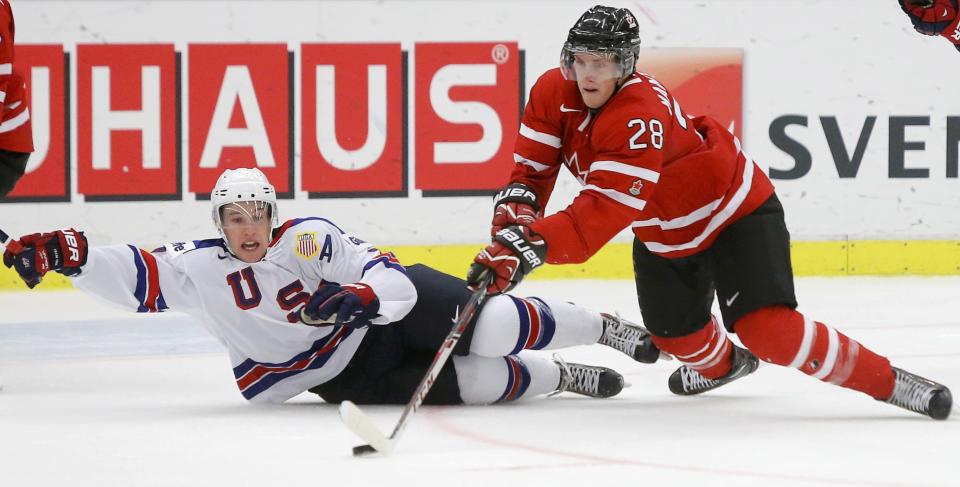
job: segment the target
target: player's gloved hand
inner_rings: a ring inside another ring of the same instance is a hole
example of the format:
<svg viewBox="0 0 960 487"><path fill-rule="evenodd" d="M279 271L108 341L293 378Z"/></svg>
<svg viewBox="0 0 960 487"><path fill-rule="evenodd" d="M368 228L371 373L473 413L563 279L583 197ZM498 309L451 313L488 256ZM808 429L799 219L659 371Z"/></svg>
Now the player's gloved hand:
<svg viewBox="0 0 960 487"><path fill-rule="evenodd" d="M378 316L379 300L371 287L365 284L360 283L341 285L324 283L320 285L300 311L300 318L303 323L314 326L345 325L355 328L360 328L370 325L370 321Z"/></svg>
<svg viewBox="0 0 960 487"><path fill-rule="evenodd" d="M514 225L502 229L494 237L494 242L489 245L476 256L471 266L466 279L469 285L474 288L480 284L485 273L490 272L494 273L494 278L487 288L487 293L494 294L506 292L514 288L530 272L544 263L547 250L546 244L542 237L532 232L529 228Z"/></svg>
<svg viewBox="0 0 960 487"><path fill-rule="evenodd" d="M528 226L541 216L541 208L537 200L536 194L527 186L521 183L511 183L500 191L494 198L495 211L492 221L491 236L493 236L503 228L512 225Z"/></svg>
<svg viewBox="0 0 960 487"><path fill-rule="evenodd" d="M72 229L67 229L46 233L37 233L24 236L14 241L9 242L3 256L3 262L6 267L15 269L22 280L32 289L40 282L46 273L52 270L69 276L78 275L81 271L81 267L87 262L87 240L83 233Z"/></svg>
<svg viewBox="0 0 960 487"><path fill-rule="evenodd" d="M934 36L939 35L949 36L952 32L946 31L953 23L957 15L957 0L899 0L902 9L909 17L915 29L922 34Z"/></svg>

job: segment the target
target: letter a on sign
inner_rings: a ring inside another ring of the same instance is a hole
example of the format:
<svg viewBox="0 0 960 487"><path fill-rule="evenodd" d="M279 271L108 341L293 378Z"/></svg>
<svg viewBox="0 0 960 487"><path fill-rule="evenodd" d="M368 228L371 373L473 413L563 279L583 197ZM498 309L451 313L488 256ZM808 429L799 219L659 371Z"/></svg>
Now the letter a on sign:
<svg viewBox="0 0 960 487"><path fill-rule="evenodd" d="M214 45L189 45L189 143L190 191L201 194L209 194L222 170L229 168L257 167L265 173L280 195L292 193L290 150L290 64L286 44L234 44Z"/></svg>

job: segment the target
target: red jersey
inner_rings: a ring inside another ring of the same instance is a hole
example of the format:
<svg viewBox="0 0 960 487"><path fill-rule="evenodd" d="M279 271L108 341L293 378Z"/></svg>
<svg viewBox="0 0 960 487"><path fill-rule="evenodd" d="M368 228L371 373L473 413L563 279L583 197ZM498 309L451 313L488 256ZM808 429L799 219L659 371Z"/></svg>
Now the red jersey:
<svg viewBox="0 0 960 487"><path fill-rule="evenodd" d="M26 103L26 87L24 79L20 74L14 71L14 20L9 0L0 0L0 149L18 152L29 153L34 151L29 110Z"/></svg>
<svg viewBox="0 0 960 487"><path fill-rule="evenodd" d="M567 209L534 222L530 228L546 240L548 263L572 263L585 261L622 229L631 226L637 238L652 252L671 258L694 254L711 246L719 231L755 209L774 193L770 180L741 149L738 139L710 117L686 117L677 101L654 77L637 72L630 76L599 111L586 108L575 82L565 80L557 67L544 73L532 88L515 146L515 168L510 179L530 186L545 207L561 167L566 167L584 187Z"/></svg>

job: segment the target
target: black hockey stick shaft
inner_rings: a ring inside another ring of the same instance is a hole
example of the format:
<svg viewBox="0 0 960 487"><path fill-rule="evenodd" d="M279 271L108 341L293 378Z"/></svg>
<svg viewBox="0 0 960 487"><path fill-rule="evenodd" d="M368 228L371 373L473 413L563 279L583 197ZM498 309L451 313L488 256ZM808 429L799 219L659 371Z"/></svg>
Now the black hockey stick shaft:
<svg viewBox="0 0 960 487"><path fill-rule="evenodd" d="M491 272L482 277L477 289L473 291L467 302L454 318L454 324L435 356L426 373L416 388L410 400L407 404L391 435L385 440L385 446L380 446L381 453L389 453L400 437L408 424L412 414L417 411L425 399L441 370L446 363L460 338L471 322L487 293L487 288L494 278ZM369 444L360 446L354 448L354 455L362 455L375 452L379 449Z"/></svg>
<svg viewBox="0 0 960 487"><path fill-rule="evenodd" d="M471 322L478 308L486 296L491 279L485 276L480 283L456 318L455 323L434 358L427 372L417 387L412 397L405 408L389 439L396 441L400 436L407 425L409 416L421 406L438 375L449 358L462 335ZM492 273L487 274L492 277Z"/></svg>

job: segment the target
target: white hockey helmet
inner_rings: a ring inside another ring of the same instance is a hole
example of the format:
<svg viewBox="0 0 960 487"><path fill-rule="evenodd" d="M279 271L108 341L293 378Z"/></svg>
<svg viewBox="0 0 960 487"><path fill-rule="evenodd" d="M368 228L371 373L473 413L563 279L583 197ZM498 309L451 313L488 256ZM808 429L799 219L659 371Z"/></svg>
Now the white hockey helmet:
<svg viewBox="0 0 960 487"><path fill-rule="evenodd" d="M223 229L223 222L221 218L221 209L227 204L252 201L261 203L268 207L271 217L271 228L278 227L278 218L276 192L265 175L258 168L241 168L239 169L227 169L220 176L211 194L212 208L212 216L215 224L221 235L226 239Z"/></svg>

